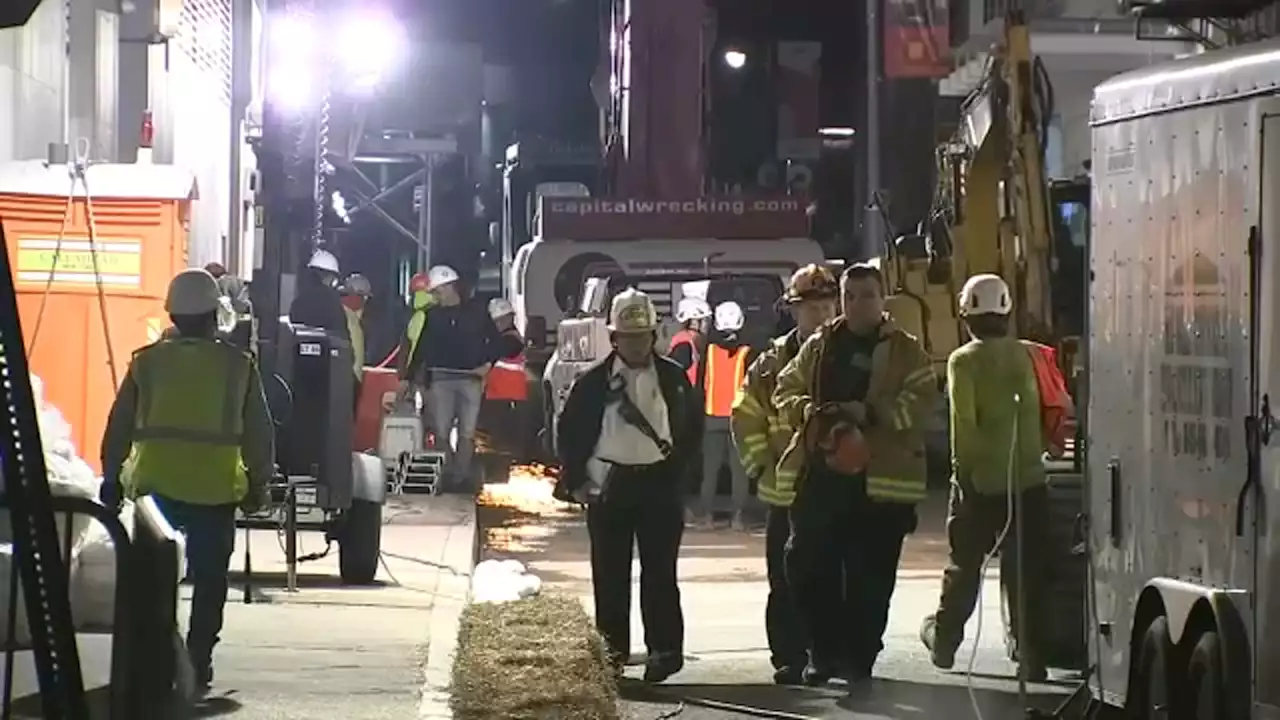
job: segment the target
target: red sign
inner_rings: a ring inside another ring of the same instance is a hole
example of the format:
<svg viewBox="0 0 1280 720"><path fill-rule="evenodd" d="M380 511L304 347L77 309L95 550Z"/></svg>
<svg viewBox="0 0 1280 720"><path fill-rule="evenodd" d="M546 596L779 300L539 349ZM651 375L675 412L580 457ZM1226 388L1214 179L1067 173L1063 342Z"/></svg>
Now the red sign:
<svg viewBox="0 0 1280 720"><path fill-rule="evenodd" d="M544 197L540 200L538 234L539 239L561 240L710 239L769 239L809 237L808 201L799 196L773 197L703 197L685 200L653 200L638 198L571 198Z"/></svg>
<svg viewBox="0 0 1280 720"><path fill-rule="evenodd" d="M885 8L884 46L884 75L889 79L942 78L951 73L949 14L949 0L887 0Z"/></svg>

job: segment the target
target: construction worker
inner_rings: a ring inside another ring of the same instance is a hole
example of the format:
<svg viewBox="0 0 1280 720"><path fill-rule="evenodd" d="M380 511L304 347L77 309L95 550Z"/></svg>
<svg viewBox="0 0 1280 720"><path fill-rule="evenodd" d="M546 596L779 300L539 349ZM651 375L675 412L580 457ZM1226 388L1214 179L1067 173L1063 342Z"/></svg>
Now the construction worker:
<svg viewBox="0 0 1280 720"><path fill-rule="evenodd" d="M193 587L187 647L201 686L212 682L212 652L219 639L228 587L228 565L235 547L235 508L255 511L267 503L267 485L274 472L273 429L258 371L250 354L215 338L219 291L213 278L205 269L187 269L170 282L165 305L179 336L148 345L135 352L111 409L102 443L103 502L118 511L122 498L151 494L171 524L186 534L188 571Z"/></svg>
<svg viewBox="0 0 1280 720"><path fill-rule="evenodd" d="M290 308L289 317L293 323L325 329L332 336L340 338L347 343L351 342L350 332L338 289L340 284L340 269L336 256L325 250L316 250L299 278L297 292Z"/></svg>
<svg viewBox="0 0 1280 720"><path fill-rule="evenodd" d="M488 302L488 311L499 333L505 337L509 337L520 344L520 352L500 359L495 362L486 379L485 399L505 402L522 402L528 398L528 379L526 373L524 353L524 340L515 325L515 311L511 303L503 298L494 298Z"/></svg>
<svg viewBox="0 0 1280 720"><path fill-rule="evenodd" d="M712 314L711 308L706 301L695 297L684 297L678 302L676 310L676 320L681 323L681 329L675 333L671 339L667 356L685 369L690 384L695 387L699 385L701 370L700 365Z"/></svg>
<svg viewBox="0 0 1280 720"><path fill-rule="evenodd" d="M835 676L844 676L853 691L866 687L882 643L903 540L916 527L915 505L926 496L926 473L922 434L937 400L938 388L928 355L915 338L898 328L884 310L885 290L883 275L873 264L855 264L845 270L840 281L842 315L818 328L778 376L774 399L782 429L792 437L776 469L776 500L791 503L792 532L786 554L787 574L812 643L809 666L803 671L806 684L822 684ZM871 458L854 466L843 461L840 441L827 452L820 441L829 436L828 425L854 441L864 437ZM843 593L832 593L830 576L843 577Z"/></svg>
<svg viewBox="0 0 1280 720"><path fill-rule="evenodd" d="M1048 525L1048 503L1042 456L1047 440L1042 434L1039 391L1033 360L1026 345L1008 334L1012 301L1008 285L997 275L979 274L967 280L959 296L959 309L973 339L953 352L946 363L953 473L947 523L950 552L937 613L926 618L920 634L937 668L952 668L966 623L977 605L981 569L987 555L1000 548L1001 578L1009 594L1012 626L1019 629L1019 611L1025 607L1026 638L1017 637L1020 669L1028 680L1043 680L1046 672L1039 658L1045 625L1040 611L1045 605L1043 580L1045 529ZM1009 522L1009 505L1023 514L1019 521ZM1022 546L1015 542L1019 530L1014 525L1021 524Z"/></svg>
<svg viewBox="0 0 1280 720"><path fill-rule="evenodd" d="M417 273L411 279L409 284L410 302L412 313L398 347L396 360L400 383L400 394L405 397L414 384L425 388L425 378L412 376L408 369L421 367L417 357L419 342L425 328L429 309L436 304L436 296L430 292L430 276L426 273Z"/></svg>
<svg viewBox="0 0 1280 720"><path fill-rule="evenodd" d="M785 547L791 532L790 499L777 491L775 468L791 437L784 431L771 399L775 388L777 375L797 353L803 341L837 314L838 284L833 274L824 267L812 264L795 271L781 300L789 307L796 328L772 341L749 367L742 389L734 403L731 419L734 441L748 476L757 482L757 495L768 507L765 542L767 573L770 588L766 609L766 627L775 681L779 684L800 684L807 661L808 641L787 580L784 559Z"/></svg>
<svg viewBox="0 0 1280 720"><path fill-rule="evenodd" d="M695 519L697 524L704 529L712 527L720 469L727 463L731 473L731 528L745 531L744 511L749 494L749 481L732 441L730 418L734 400L746 375L746 369L751 359L751 348L740 340L739 334L745 322L743 310L737 302L719 302L714 311L714 335L707 347L703 370L704 411L706 415L702 451L702 474L700 486L700 516Z"/></svg>
<svg viewBox="0 0 1280 720"><path fill-rule="evenodd" d="M443 447L445 454L443 489L470 493L477 489L472 471L476 426L484 391L485 377L496 360L519 354L523 349L523 342L518 335L500 334L489 313L487 303L462 290L458 273L448 266L435 266L429 272L430 289L437 301L423 332L424 345L413 359L417 366L408 368L409 373L426 378L426 406L437 447ZM456 449L449 440L456 425Z"/></svg>
<svg viewBox="0 0 1280 720"><path fill-rule="evenodd" d="M562 472L554 492L557 498L587 503L596 622L619 674L629 655L633 543L638 547L640 566L640 600L648 657L644 678L652 683L664 680L682 669L684 625L677 579L677 562L683 531L683 494L680 480L702 434L702 409L681 367L654 352L658 323L656 308L647 294L629 288L612 299L609 325L614 351L585 371L572 386L556 427Z"/></svg>
<svg viewBox="0 0 1280 720"><path fill-rule="evenodd" d="M366 277L358 273L352 273L343 282L340 288L341 298L352 347L354 379L353 394L354 403L358 406L366 358L366 349L363 321L364 308L372 294L371 284Z"/></svg>

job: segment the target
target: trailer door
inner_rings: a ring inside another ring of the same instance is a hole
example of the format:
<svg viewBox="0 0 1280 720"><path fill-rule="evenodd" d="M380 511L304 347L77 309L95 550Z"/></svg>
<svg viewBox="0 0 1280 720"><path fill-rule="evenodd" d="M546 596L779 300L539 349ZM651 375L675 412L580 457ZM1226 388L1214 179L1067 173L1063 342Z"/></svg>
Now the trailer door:
<svg viewBox="0 0 1280 720"><path fill-rule="evenodd" d="M1246 434L1250 447L1250 477L1240 494L1241 507L1237 509L1238 530L1257 532L1255 562L1256 614L1253 621L1254 679L1271 677L1273 681L1254 684L1259 705L1255 717L1280 719L1280 683L1273 682L1280 674L1280 427L1273 418L1280 400L1280 108L1262 117L1259 225L1252 229L1250 244L1251 290L1255 290L1250 327L1253 352L1254 377L1258 378L1252 400L1253 424L1257 431Z"/></svg>

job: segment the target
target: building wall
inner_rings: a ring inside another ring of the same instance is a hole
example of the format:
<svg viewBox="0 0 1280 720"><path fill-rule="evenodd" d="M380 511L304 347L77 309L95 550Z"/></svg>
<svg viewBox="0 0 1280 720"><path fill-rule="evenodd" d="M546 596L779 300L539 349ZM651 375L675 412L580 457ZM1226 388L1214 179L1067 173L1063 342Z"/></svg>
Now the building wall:
<svg viewBox="0 0 1280 720"><path fill-rule="evenodd" d="M23 27L0 30L0 97L6 100L0 104L0 161L46 158L49 143L61 141L63 133L63 86L66 63L63 50L64 20L62 2L46 0L36 10L29 22Z"/></svg>
<svg viewBox="0 0 1280 720"><path fill-rule="evenodd" d="M1050 140L1047 155L1047 172L1052 177L1070 177L1083 172L1082 163L1089 159L1091 147L1090 142L1089 116L1093 87L1117 73L1096 71L1073 71L1055 70L1051 58L1045 58L1045 64L1048 69L1054 92L1054 126L1050 133Z"/></svg>

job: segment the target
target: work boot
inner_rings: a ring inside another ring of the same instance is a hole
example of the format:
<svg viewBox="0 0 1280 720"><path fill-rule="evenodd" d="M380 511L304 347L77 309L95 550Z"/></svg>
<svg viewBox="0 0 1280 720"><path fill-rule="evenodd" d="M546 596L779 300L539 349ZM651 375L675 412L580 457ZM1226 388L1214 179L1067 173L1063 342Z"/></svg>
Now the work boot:
<svg viewBox="0 0 1280 720"><path fill-rule="evenodd" d="M646 662L643 678L646 683L660 683L682 670L684 663L683 655L679 652L651 652Z"/></svg>
<svg viewBox="0 0 1280 720"><path fill-rule="evenodd" d="M802 681L803 685L811 687L818 687L826 685L838 674L834 669L821 666L811 662L802 670Z"/></svg>
<svg viewBox="0 0 1280 720"><path fill-rule="evenodd" d="M951 670L954 666L956 648L951 644L944 645L939 643L937 635L937 620L936 615L929 615L923 621L920 632L920 638L925 647L930 651L931 659L934 666L943 670Z"/></svg>
<svg viewBox="0 0 1280 720"><path fill-rule="evenodd" d="M794 666L786 666L776 669L773 675L774 683L778 685L791 686L802 685L804 681L803 666L798 665Z"/></svg>

